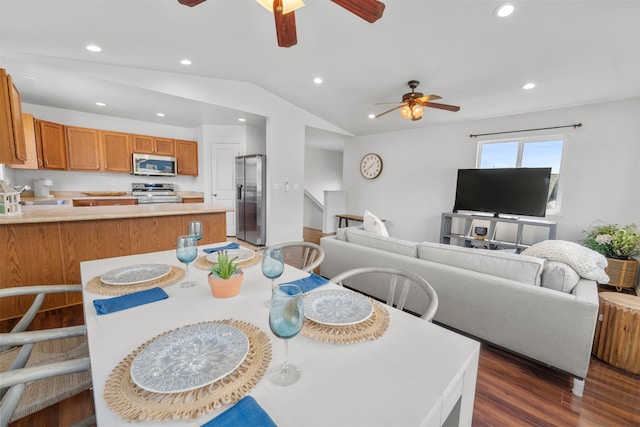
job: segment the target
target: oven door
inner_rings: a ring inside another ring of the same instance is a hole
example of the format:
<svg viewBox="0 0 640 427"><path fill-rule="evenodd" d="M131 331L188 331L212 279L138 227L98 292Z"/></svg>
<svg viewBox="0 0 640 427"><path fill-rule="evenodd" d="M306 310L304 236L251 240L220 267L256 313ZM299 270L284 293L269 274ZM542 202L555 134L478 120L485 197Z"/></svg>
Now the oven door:
<svg viewBox="0 0 640 427"><path fill-rule="evenodd" d="M182 198L179 196L170 196L152 195L147 196L141 196L137 198L138 204L148 204L169 203L182 203Z"/></svg>

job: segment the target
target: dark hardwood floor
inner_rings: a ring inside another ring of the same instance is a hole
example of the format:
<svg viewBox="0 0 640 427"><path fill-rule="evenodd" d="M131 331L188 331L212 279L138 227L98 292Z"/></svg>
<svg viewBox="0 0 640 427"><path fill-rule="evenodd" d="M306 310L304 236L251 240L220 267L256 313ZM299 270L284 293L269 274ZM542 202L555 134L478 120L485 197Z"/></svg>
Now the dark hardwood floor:
<svg viewBox="0 0 640 427"><path fill-rule="evenodd" d="M473 426L483 427L552 426L567 426L640 427L640 376L624 372L592 357L583 397L576 397L571 393L572 381L571 377L517 356L483 342L481 348L474 409ZM69 412L85 414L94 410L90 393L53 409L49 416L42 412L21 421L14 426L69 426L68 418ZM305 229L304 237L306 241L318 242L322 235L318 230Z"/></svg>

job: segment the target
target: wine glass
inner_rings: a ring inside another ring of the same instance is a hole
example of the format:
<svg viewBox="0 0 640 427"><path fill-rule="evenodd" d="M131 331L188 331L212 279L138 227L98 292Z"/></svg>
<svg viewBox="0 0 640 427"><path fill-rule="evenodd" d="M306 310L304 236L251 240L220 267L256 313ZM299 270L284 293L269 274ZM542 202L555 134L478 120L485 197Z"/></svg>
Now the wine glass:
<svg viewBox="0 0 640 427"><path fill-rule="evenodd" d="M197 256L196 238L192 235L182 235L184 236L179 236L177 240L176 253L178 260L186 264L186 276L185 281L181 282L180 287L185 288L191 287L195 285L195 281L189 281L189 263L195 260Z"/></svg>
<svg viewBox="0 0 640 427"><path fill-rule="evenodd" d="M269 316L269 323L271 331L278 337L284 339L285 349L285 359L283 364L278 365L271 369L269 376L270 380L275 384L284 386L293 384L300 378L300 372L299 368L288 363L288 341L301 331L304 321L304 316L302 291L300 287L293 284L279 284L272 289L272 295Z"/></svg>
<svg viewBox="0 0 640 427"><path fill-rule="evenodd" d="M262 261L261 266L263 275L272 280L272 291L275 285L275 279L279 278L283 274L284 266L283 253L281 248L265 248L262 252ZM270 302L268 299L264 304L265 307L270 307Z"/></svg>
<svg viewBox="0 0 640 427"><path fill-rule="evenodd" d="M196 236L195 237L196 241L200 241L202 239L203 235L203 226L201 221L191 221L188 226L188 232L187 234Z"/></svg>

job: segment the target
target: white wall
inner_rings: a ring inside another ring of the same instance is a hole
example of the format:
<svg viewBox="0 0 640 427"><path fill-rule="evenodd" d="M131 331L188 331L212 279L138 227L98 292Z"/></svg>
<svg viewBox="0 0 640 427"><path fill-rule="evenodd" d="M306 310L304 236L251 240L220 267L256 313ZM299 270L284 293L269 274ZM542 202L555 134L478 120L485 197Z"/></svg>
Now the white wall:
<svg viewBox="0 0 640 427"><path fill-rule="evenodd" d="M323 203L324 195L324 190L341 190L342 186L342 173L343 153L339 151L320 149L308 144L311 136L307 133L307 143L305 146L304 189L310 193L318 202ZM321 209L314 203L305 196L303 224L306 227L323 230L323 214Z"/></svg>
<svg viewBox="0 0 640 427"><path fill-rule="evenodd" d="M305 149L304 185L306 190L310 192L316 199L322 202L324 196L323 193L326 190L342 190L342 181L343 153L337 151L325 150L307 146Z"/></svg>
<svg viewBox="0 0 640 427"><path fill-rule="evenodd" d="M347 205L349 213L360 214L367 208L385 220L391 236L415 240L439 241L440 214L453 208L457 168L474 168L478 141L468 136L474 134L558 126L582 123L582 128L548 132L552 134L565 133L569 135L565 148L561 173L564 189L561 213L548 219L559 221L557 239L580 241L583 237L582 232L596 221L624 224L631 223L640 224L640 190L638 177L640 161L640 98L619 101L497 118L352 138L345 143L344 160L344 188L347 192ZM369 152L376 152L383 157L383 171L379 178L369 181L360 176L359 163L362 157ZM428 110L422 120L430 120ZM514 135L523 137L531 134L519 133ZM530 133L538 136L544 132Z"/></svg>

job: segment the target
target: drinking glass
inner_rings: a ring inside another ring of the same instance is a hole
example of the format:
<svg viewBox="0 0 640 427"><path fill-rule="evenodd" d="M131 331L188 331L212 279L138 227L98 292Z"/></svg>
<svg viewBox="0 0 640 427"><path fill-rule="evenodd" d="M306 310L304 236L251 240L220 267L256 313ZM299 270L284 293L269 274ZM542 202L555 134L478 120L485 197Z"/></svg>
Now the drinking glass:
<svg viewBox="0 0 640 427"><path fill-rule="evenodd" d="M185 288L194 286L197 283L189 280L189 263L195 260L197 256L196 238L192 235L182 235L184 236L179 236L177 240L176 253L178 260L186 264L186 277L184 281L180 283L180 287Z"/></svg>
<svg viewBox="0 0 640 427"><path fill-rule="evenodd" d="M272 280L272 291L275 286L275 279L279 278L283 274L284 266L283 254L282 249L265 248L262 252L262 262L261 266L263 275ZM270 307L270 302L268 299L264 304L265 307Z"/></svg>
<svg viewBox="0 0 640 427"><path fill-rule="evenodd" d="M272 289L272 293L271 304L269 314L269 323L271 331L278 337L284 339L285 349L285 359L283 364L278 365L271 369L269 376L270 380L275 384L284 386L294 384L300 377L300 369L294 365L288 363L288 340L300 332L302 328L304 320L304 316L302 290L299 286L292 284L279 284Z"/></svg>
<svg viewBox="0 0 640 427"><path fill-rule="evenodd" d="M200 241L202 239L203 235L203 226L201 221L191 221L188 226L188 232L187 234L196 236L195 237L196 241Z"/></svg>

